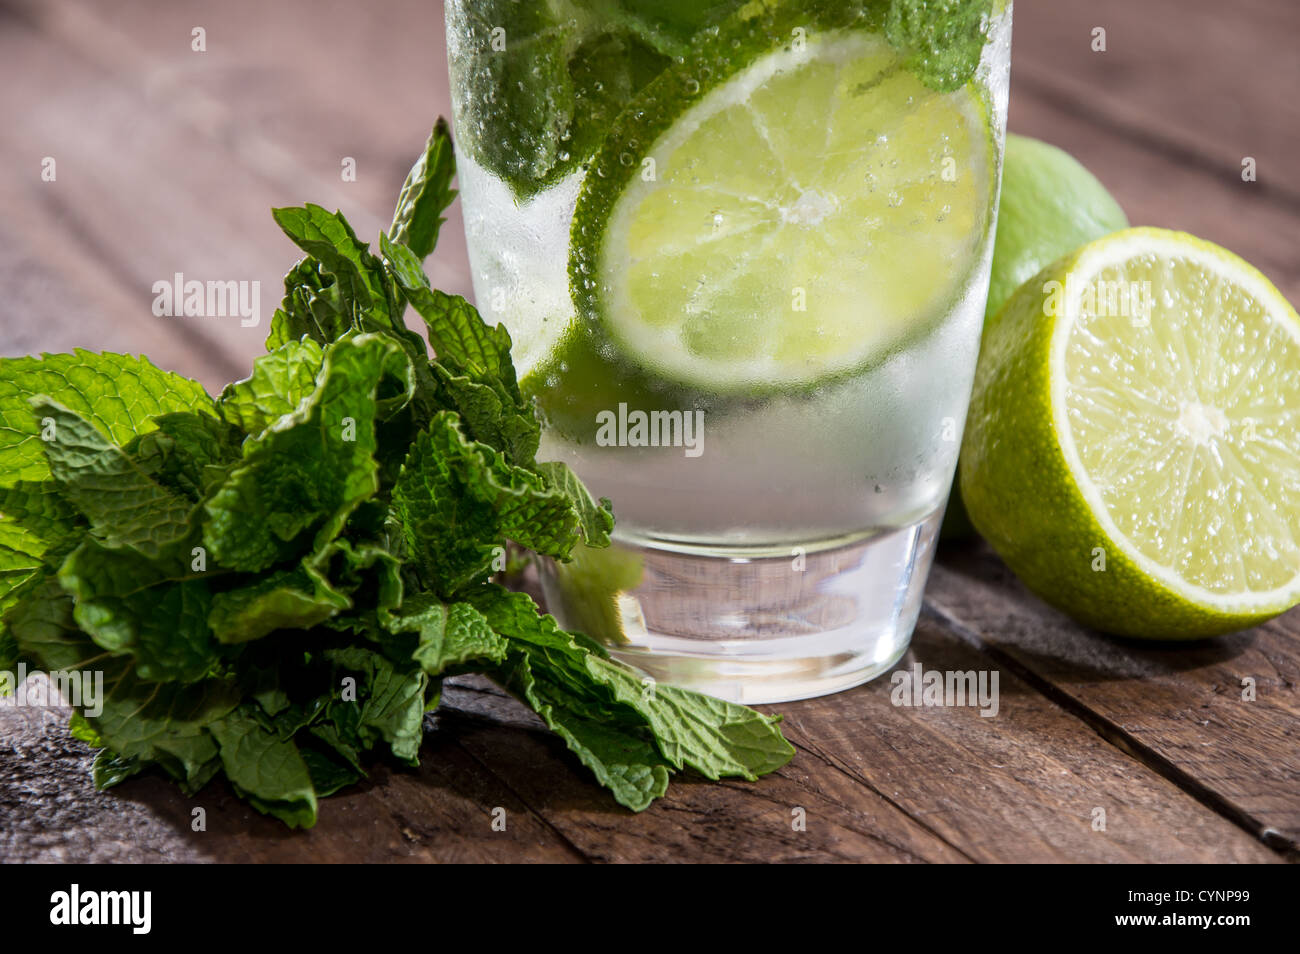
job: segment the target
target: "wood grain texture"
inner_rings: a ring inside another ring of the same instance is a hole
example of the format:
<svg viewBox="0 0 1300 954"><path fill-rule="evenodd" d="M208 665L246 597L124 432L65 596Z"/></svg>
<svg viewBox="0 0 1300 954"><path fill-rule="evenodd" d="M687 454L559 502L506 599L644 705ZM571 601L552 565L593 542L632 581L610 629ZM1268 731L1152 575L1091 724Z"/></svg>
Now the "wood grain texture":
<svg viewBox="0 0 1300 954"><path fill-rule="evenodd" d="M1300 826L1300 610L1252 630L1200 643L1156 644L1111 637L1083 629L1030 594L982 544L959 550L950 549L931 575L926 598L941 620L1063 705L1111 743L1162 774L1287 855L1296 856ZM1245 679L1253 680L1254 699L1243 698Z"/></svg>
<svg viewBox="0 0 1300 954"><path fill-rule="evenodd" d="M28 303L0 303L7 353L25 350L39 328L41 351L79 345L148 355L215 390L249 371L282 293L281 277L301 254L274 226L269 208L309 201L344 210L361 236L372 242L388 224L396 195L435 118L447 108L441 12L435 4L400 5L405 26L399 31L369 6L352 3L266 4L15 2L0 4L0 61L9 75L27 80L0 84L0 196L7 226L43 263L54 281L93 307L71 307L55 298L34 311ZM261 320L257 327L243 328L238 318L158 318L151 313L153 283L178 272L191 279L259 281ZM458 205L445 228L450 240L428 267L435 285L457 294L470 291ZM207 29L207 52L191 50L191 28ZM41 181L43 158L56 159L57 181ZM357 181L344 182L343 158L356 159ZM403 63L400 82L392 70Z"/></svg>

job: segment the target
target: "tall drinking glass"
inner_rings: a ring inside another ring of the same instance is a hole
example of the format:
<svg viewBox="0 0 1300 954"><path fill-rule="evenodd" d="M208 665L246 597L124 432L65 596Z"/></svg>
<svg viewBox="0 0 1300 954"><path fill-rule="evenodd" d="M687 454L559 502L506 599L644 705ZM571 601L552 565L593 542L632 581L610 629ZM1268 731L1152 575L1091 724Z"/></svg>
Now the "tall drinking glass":
<svg viewBox="0 0 1300 954"><path fill-rule="evenodd" d="M615 501L616 545L544 571L550 611L655 678L744 702L782 701L848 688L887 670L907 649L958 454L986 301L1005 125L1012 6L1004 0L716 0L446 0L448 42L461 189L477 305L511 332L521 381L545 417L542 456L567 461L594 492Z"/></svg>

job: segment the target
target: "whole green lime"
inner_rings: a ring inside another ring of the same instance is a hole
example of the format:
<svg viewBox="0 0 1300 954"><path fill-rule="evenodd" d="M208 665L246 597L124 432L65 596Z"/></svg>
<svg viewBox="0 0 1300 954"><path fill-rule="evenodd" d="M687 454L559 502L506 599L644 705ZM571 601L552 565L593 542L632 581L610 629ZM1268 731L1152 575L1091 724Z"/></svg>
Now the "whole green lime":
<svg viewBox="0 0 1300 954"><path fill-rule="evenodd" d="M1060 148L1033 138L1009 134L1006 141L1001 192L986 317L994 316L1022 283L1037 274L1043 267L1092 240L1130 225L1122 209L1098 179L1073 157Z"/></svg>
<svg viewBox="0 0 1300 954"><path fill-rule="evenodd" d="M1006 140L999 211L985 321L997 313L1020 285L1044 267L1089 241L1129 226L1122 208L1093 174L1064 150L1036 139L1008 133ZM958 486L955 481L940 534L944 541L964 539L974 534Z"/></svg>

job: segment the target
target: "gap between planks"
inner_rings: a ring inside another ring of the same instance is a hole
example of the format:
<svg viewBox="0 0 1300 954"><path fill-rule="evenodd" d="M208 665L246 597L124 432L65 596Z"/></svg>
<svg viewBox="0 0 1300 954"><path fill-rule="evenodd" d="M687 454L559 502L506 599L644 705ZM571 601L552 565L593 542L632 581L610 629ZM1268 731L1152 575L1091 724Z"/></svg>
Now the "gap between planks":
<svg viewBox="0 0 1300 954"><path fill-rule="evenodd" d="M1049 701L1084 724L1115 749L1170 782L1206 808L1241 829L1290 862L1300 862L1300 848L1283 834L1262 824L1221 794L1213 790L1101 713L1091 708L1022 663L1012 655L988 643L974 630L949 612L940 608L927 598L923 603L923 617L929 617L1032 687Z"/></svg>

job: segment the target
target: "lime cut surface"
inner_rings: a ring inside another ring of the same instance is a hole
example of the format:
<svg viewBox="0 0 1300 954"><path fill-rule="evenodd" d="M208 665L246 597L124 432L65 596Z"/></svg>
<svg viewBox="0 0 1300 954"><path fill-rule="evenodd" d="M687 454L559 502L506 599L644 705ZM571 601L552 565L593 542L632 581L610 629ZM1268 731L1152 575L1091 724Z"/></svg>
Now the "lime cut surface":
<svg viewBox="0 0 1300 954"><path fill-rule="evenodd" d="M1100 239L1057 262L1026 283L987 327L962 456L962 490L973 522L1029 587L1057 606L1100 629L1133 636L1184 638L1230 632L1283 612L1300 598L1300 318L1262 274L1231 253L1191 236L1157 229L1131 229Z"/></svg>
<svg viewBox="0 0 1300 954"><path fill-rule="evenodd" d="M1068 300L1069 320L1055 345L1062 372L1052 397L1064 451L1082 470L1081 488L1151 570L1199 599L1273 600L1295 590L1300 569L1300 450L1300 329L1272 286L1238 260L1209 245L1147 234L1103 246L1082 262L1076 280L1094 283L1103 293ZM1132 307L1125 316L1123 297L1139 297L1150 288L1154 313L1148 321Z"/></svg>
<svg viewBox="0 0 1300 954"><path fill-rule="evenodd" d="M612 202L581 200L575 218L575 242L599 242L595 255L579 254L596 264L598 320L615 348L631 362L668 380L715 391L804 385L870 363L931 324L954 304L978 258L985 234L995 168L990 118L983 99L971 84L950 93L935 92L909 73L879 35L845 30L814 35L801 47L766 53L680 111L641 159L630 142L620 161L638 165ZM587 181L597 195L606 185L593 175Z"/></svg>

